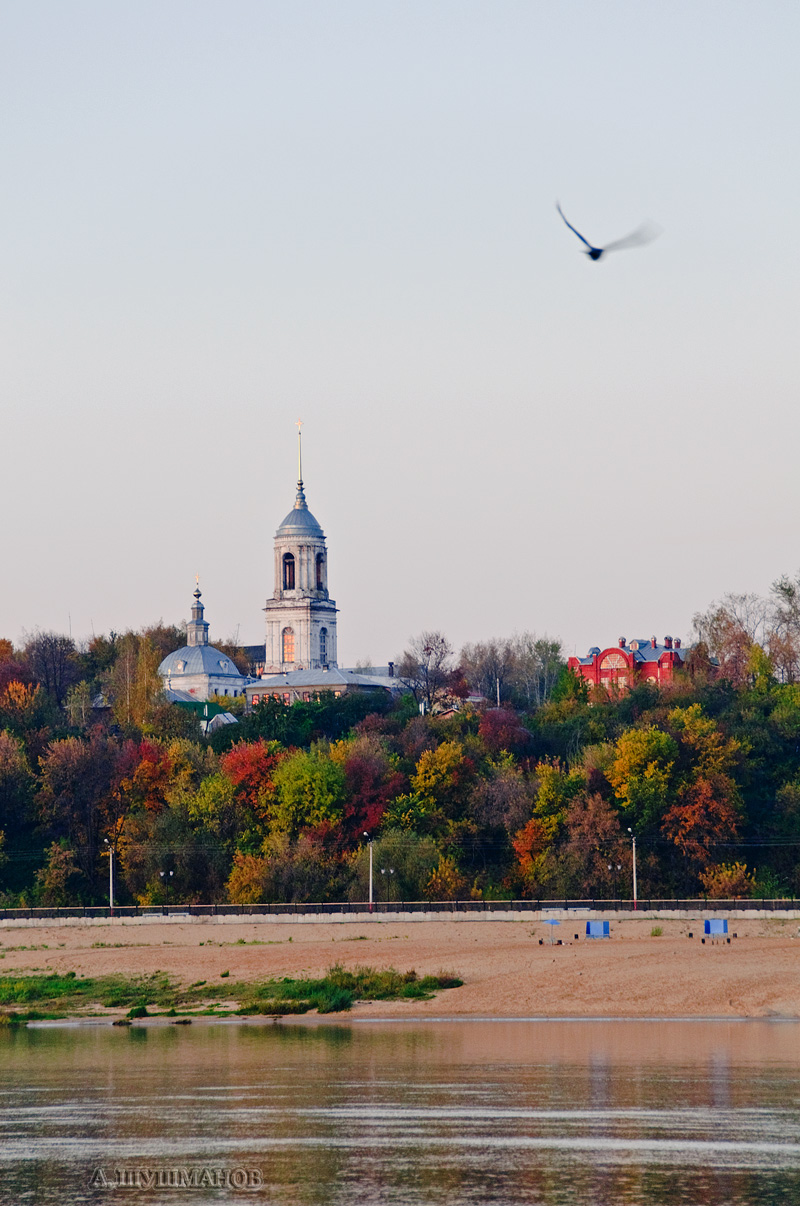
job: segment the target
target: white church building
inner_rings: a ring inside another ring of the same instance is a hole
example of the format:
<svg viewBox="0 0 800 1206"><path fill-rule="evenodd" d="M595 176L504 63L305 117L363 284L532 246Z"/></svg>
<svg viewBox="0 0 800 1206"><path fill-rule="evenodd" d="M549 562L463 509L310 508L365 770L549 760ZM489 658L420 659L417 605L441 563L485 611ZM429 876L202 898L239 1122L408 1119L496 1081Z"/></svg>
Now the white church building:
<svg viewBox="0 0 800 1206"><path fill-rule="evenodd" d="M204 619L204 607L201 601L201 593L198 585L194 593L191 621L187 625L187 645L169 654L160 664L159 672L169 699L207 701L212 695L236 697L243 694L245 686L253 680L242 674L228 656L208 643L209 624Z"/></svg>
<svg viewBox="0 0 800 1206"><path fill-rule="evenodd" d="M274 539L274 589L264 608L266 623L264 654L259 647L246 647L256 677L245 677L226 654L210 645L199 585L194 593L191 622L187 625L187 645L165 657L158 669L168 696L175 701L208 700L212 695L246 696L248 709L271 696L288 704L300 700L311 700L323 691L339 695L355 690L396 694L404 687L389 665L386 672L361 673L337 668L337 607L328 590L328 553L324 531L308 507L303 487L301 442L298 433L298 479L294 506L278 527Z"/></svg>

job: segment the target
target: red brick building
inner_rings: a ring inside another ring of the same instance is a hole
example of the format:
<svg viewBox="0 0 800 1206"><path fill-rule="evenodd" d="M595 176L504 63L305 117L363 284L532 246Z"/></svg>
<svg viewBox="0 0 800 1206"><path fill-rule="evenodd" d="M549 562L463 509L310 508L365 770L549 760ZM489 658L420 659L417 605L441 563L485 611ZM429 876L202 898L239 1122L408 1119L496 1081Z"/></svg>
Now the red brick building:
<svg viewBox="0 0 800 1206"><path fill-rule="evenodd" d="M580 674L589 685L624 688L648 681L658 685L671 682L675 671L683 666L687 651L681 648L681 640L666 636L663 644L659 645L656 636L647 640L637 639L627 642L624 636L620 638L617 645L602 650L598 647L591 648L586 658L572 657L567 660L569 668Z"/></svg>

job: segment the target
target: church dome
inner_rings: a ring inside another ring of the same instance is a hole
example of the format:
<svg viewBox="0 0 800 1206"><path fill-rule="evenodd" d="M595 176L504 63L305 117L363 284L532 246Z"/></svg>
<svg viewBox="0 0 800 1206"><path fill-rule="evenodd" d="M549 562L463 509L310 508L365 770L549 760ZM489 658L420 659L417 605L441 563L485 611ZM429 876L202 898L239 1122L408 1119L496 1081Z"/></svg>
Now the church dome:
<svg viewBox="0 0 800 1206"><path fill-rule="evenodd" d="M284 536L313 537L324 540L324 533L321 527L307 506L301 482L298 488L296 501L294 506L279 526L276 532L276 537Z"/></svg>
<svg viewBox="0 0 800 1206"><path fill-rule="evenodd" d="M176 678L201 674L240 679L242 675L232 660L219 650L209 645L198 645L196 646L186 646L169 654L159 666L159 674L164 678Z"/></svg>

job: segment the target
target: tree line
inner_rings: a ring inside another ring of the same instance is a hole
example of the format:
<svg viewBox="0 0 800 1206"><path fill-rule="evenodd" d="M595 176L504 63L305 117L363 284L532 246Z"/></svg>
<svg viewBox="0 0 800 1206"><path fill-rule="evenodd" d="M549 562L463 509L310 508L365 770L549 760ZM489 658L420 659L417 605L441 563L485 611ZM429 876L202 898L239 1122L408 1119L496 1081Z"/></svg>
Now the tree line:
<svg viewBox="0 0 800 1206"><path fill-rule="evenodd" d="M767 600L730 595L696 617L697 640L687 667L669 686L593 692L566 668L559 641L528 634L467 645L457 656L444 634L428 631L413 639L396 665L408 690L395 701L359 693L293 704L266 698L249 714L206 739L192 711L166 702L156 668L163 657L185 641L185 631L162 624L134 633L96 637L80 648L64 635L36 633L18 647L0 640L0 901L4 906L97 904L106 900L108 848L115 852L120 904L365 900L371 841L377 896L395 899L593 898L631 894L631 835L636 835L641 896L800 895L800 581L781 579Z"/></svg>

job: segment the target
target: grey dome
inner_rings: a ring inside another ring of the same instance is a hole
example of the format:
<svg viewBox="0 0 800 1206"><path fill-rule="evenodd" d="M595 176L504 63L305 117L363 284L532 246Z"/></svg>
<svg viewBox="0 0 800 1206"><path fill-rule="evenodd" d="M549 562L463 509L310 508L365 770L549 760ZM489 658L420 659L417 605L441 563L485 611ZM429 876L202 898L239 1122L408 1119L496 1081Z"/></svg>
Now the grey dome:
<svg viewBox="0 0 800 1206"><path fill-rule="evenodd" d="M301 482L299 483L295 505L279 526L276 532L276 537L285 535L294 536L316 537L324 540L324 533L321 527L307 506Z"/></svg>
<svg viewBox="0 0 800 1206"><path fill-rule="evenodd" d="M159 674L164 678L203 674L221 677L242 678L240 671L227 655L210 645L200 645L196 646L186 646L169 654L159 666Z"/></svg>

